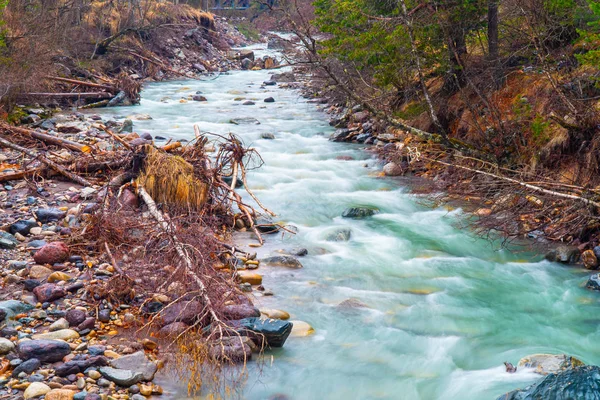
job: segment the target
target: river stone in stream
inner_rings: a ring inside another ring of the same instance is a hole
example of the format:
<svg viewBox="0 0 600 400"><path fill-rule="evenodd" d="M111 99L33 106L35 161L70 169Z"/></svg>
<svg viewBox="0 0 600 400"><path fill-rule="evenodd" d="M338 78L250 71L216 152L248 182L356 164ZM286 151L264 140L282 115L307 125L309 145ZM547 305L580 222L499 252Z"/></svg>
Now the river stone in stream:
<svg viewBox="0 0 600 400"><path fill-rule="evenodd" d="M346 209L342 214L342 217L345 218L360 219L372 216L376 214L379 210L373 208L363 207L354 207Z"/></svg>
<svg viewBox="0 0 600 400"><path fill-rule="evenodd" d="M265 344L270 347L282 347L292 331L293 323L287 321L272 319L261 320L260 318L246 318L239 321L240 330L248 336L252 337L254 341L258 343L259 347L263 347L261 345L264 337Z"/></svg>
<svg viewBox="0 0 600 400"><path fill-rule="evenodd" d="M268 257L261 260L264 264L272 266L276 266L289 268L298 269L303 267L301 263L295 258L291 256L284 255L278 256Z"/></svg>
<svg viewBox="0 0 600 400"><path fill-rule="evenodd" d="M582 361L574 357L564 354L535 354L524 357L518 362L518 369L527 368L534 368L536 373L543 375L547 375L551 373L558 373L566 370L586 365Z"/></svg>
<svg viewBox="0 0 600 400"><path fill-rule="evenodd" d="M586 288L594 290L600 290L600 274L593 274L595 275L591 275L586 284Z"/></svg>
<svg viewBox="0 0 600 400"><path fill-rule="evenodd" d="M351 237L352 232L350 228L339 228L334 231L327 234L326 233L325 240L328 241L340 242L343 241L349 241Z"/></svg>
<svg viewBox="0 0 600 400"><path fill-rule="evenodd" d="M541 381L526 388L513 391L498 397L497 400L600 400L600 367L596 366L583 366L564 371L556 374L549 374Z"/></svg>
<svg viewBox="0 0 600 400"><path fill-rule="evenodd" d="M229 122L233 124L238 125L250 124L259 125L260 123L257 119L250 117L243 117L241 118L234 118L229 121Z"/></svg>

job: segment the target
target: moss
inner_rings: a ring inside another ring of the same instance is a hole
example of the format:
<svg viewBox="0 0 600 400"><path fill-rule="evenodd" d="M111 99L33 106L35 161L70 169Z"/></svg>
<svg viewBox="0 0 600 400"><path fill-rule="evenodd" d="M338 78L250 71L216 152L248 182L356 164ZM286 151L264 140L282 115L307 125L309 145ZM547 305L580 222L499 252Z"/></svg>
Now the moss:
<svg viewBox="0 0 600 400"><path fill-rule="evenodd" d="M259 31L250 24L248 23L244 22L240 23L236 26L239 32L243 35L249 40L255 42L260 41L260 35Z"/></svg>
<svg viewBox="0 0 600 400"><path fill-rule="evenodd" d="M10 123L17 124L21 122L22 118L26 117L28 115L27 112L25 112L24 108L18 106L13 108L13 110L9 113L7 117L7 121Z"/></svg>
<svg viewBox="0 0 600 400"><path fill-rule="evenodd" d="M404 106L401 110L395 112L394 115L399 118L406 120L409 120L417 117L427 110L426 103L422 102L415 102L413 101Z"/></svg>

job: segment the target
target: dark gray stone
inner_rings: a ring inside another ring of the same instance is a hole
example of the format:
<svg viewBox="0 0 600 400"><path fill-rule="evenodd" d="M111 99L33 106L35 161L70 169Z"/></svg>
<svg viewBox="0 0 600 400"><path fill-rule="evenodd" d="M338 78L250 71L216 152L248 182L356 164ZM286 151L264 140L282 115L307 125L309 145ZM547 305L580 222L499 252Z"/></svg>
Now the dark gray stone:
<svg viewBox="0 0 600 400"><path fill-rule="evenodd" d="M14 235L14 234L18 233L24 236L28 235L31 229L38 226L35 220L31 219L28 220L19 220L12 224L9 229L10 233Z"/></svg>
<svg viewBox="0 0 600 400"><path fill-rule="evenodd" d="M57 221L65 217L66 213L65 211L60 210L56 208L47 208L45 209L38 209L35 213L36 219L41 222L45 223L53 221Z"/></svg>
<svg viewBox="0 0 600 400"><path fill-rule="evenodd" d="M354 207L346 209L342 214L342 217L345 218L360 219L372 216L378 212L378 210L373 208L363 207Z"/></svg>
<svg viewBox="0 0 600 400"><path fill-rule="evenodd" d="M253 317L255 318L246 318L239 321L239 325L242 332L253 339L259 347L264 347L263 344L270 347L282 347L293 329L293 322L272 319L262 320L259 318Z"/></svg>
<svg viewBox="0 0 600 400"><path fill-rule="evenodd" d="M67 342L58 340L28 340L24 341L21 341L18 346L18 353L21 358L25 360L36 358L42 362L46 362L50 363L60 361L67 355L71 353L70 345Z"/></svg>
<svg viewBox="0 0 600 400"><path fill-rule="evenodd" d="M14 370L12 374L12 376L16 378L20 373L25 372L26 374L30 374L39 368L40 368L41 364L40 360L36 358L32 358L19 364Z"/></svg>

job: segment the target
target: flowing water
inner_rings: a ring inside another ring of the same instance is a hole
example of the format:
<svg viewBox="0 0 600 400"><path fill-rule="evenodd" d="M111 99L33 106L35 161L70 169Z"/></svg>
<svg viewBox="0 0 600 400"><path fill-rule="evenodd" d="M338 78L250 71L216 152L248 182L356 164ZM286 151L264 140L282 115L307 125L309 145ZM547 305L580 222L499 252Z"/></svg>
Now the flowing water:
<svg viewBox="0 0 600 400"><path fill-rule="evenodd" d="M283 348L268 352L259 376L256 366L250 364L250 376L242 394L246 399L266 399L279 392L293 399L494 399L506 391L532 383L540 377L527 370L506 374L502 361L515 362L529 354L543 352L573 354L588 363L600 363L598 295L581 288L586 276L582 271L541 260L540 256L501 250L455 226L464 217L460 211L428 207L399 180L380 177L378 162L360 146L328 142L327 137L333 132L324 114L294 91L260 84L270 76L270 71L241 71L201 81L154 83L144 89L141 106L104 110L104 117L139 113L152 115L152 120L135 122L135 130L172 138L193 138L193 124L198 124L201 130L222 134L232 132L260 151L266 165L250 174L249 185L267 206L278 213L278 219L298 228L298 235L270 236L258 255L278 254L276 250L303 247L308 249L301 271L262 266L257 272L265 274L264 283L276 296L257 298L260 306L287 310L295 320L308 321L316 330L311 337L290 337ZM361 221L340 218L344 209L357 205L376 207L381 213ZM327 242L326 235L339 228L351 228L352 236L348 242ZM361 300L368 308L347 309L336 306L348 298ZM230 118L255 117L261 125L232 125ZM200 90L208 102L180 102L181 98ZM171 398L186 398L184 384L171 383L166 386L176 392ZM257 101L255 106L242 106L240 98ZM261 139L261 133L274 133L276 140ZM263 103L268 96L275 97L276 103ZM349 156L353 160L339 160L338 156Z"/></svg>

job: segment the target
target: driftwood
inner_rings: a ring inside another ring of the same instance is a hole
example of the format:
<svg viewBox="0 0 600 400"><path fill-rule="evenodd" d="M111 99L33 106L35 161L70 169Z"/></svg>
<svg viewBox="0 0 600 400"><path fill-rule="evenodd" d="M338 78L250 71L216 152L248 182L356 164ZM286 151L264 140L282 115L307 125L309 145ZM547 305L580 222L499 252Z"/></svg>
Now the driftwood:
<svg viewBox="0 0 600 400"><path fill-rule="evenodd" d="M23 153L35 159L37 159L51 168L62 175L66 177L72 181L78 183L83 186L93 186L90 182L83 178L67 170L63 167L51 160L26 148L22 147L11 142L3 138L0 138L0 144L12 149Z"/></svg>
<svg viewBox="0 0 600 400"><path fill-rule="evenodd" d="M99 89L103 89L109 92L115 93L120 90L114 86L107 85L71 79L59 77L47 76L45 79L57 81L65 83L68 83L76 85L85 86Z"/></svg>
<svg viewBox="0 0 600 400"><path fill-rule="evenodd" d="M81 144L76 142L42 133L32 130L25 128L19 127L15 127L2 122L0 122L0 128L8 131L12 133L16 133L24 136L28 136L35 139L42 141L46 143L55 145L66 148L72 150L79 151L84 153L88 153L91 151L91 147L86 145Z"/></svg>
<svg viewBox="0 0 600 400"><path fill-rule="evenodd" d="M4 182L14 180L20 179L38 174L43 174L47 172L47 168L43 168L34 168L13 173L8 174L4 174L0 173L0 182Z"/></svg>
<svg viewBox="0 0 600 400"><path fill-rule="evenodd" d="M65 93L45 93L33 92L31 93L25 93L19 94L19 98L75 98L83 98L100 99L111 98L114 96L107 92L85 92L77 93L79 92Z"/></svg>
<svg viewBox="0 0 600 400"><path fill-rule="evenodd" d="M124 166L124 165L130 160L126 157L119 159L115 160L103 161L87 162L84 160L78 161L73 164L70 169L74 171L81 172L90 173L106 169L118 169Z"/></svg>

